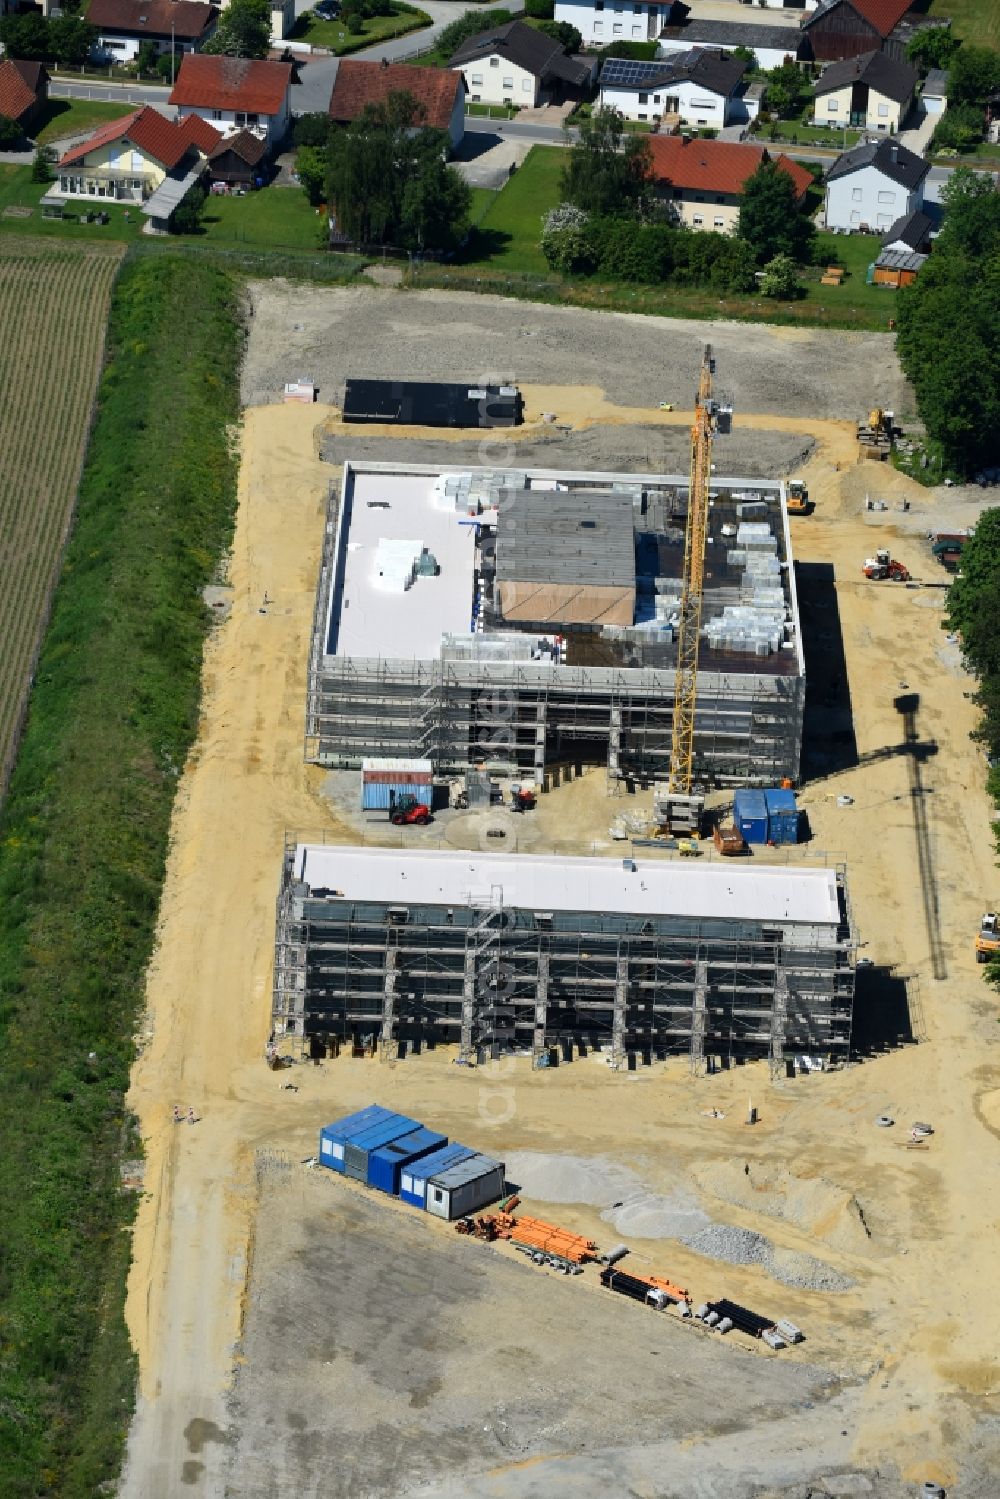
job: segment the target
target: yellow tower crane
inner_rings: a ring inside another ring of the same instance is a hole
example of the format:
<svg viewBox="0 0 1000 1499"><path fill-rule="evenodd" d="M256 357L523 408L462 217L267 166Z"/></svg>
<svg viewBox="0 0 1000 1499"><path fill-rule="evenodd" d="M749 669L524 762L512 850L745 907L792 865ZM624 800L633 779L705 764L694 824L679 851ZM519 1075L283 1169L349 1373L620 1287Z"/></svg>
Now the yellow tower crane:
<svg viewBox="0 0 1000 1499"><path fill-rule="evenodd" d="M712 395L715 364L710 344L705 346L691 432L691 457L688 506L678 632L678 648L674 698L671 757L667 802L668 827L675 833L698 832L705 798L693 790L693 761L698 669L713 438L717 423L717 407Z"/></svg>

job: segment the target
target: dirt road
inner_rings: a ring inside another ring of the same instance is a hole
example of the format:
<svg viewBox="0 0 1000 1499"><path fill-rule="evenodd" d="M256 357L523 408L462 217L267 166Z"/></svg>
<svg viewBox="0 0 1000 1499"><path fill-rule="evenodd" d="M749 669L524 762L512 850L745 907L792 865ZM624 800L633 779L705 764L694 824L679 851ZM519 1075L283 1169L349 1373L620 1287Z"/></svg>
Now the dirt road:
<svg viewBox="0 0 1000 1499"><path fill-rule="evenodd" d="M450 1068L441 1053L392 1068L348 1061L297 1070L298 1093L285 1093L260 1060L268 1028L274 901L285 832L322 828L333 841L351 840L321 795L322 776L301 764L305 659L329 470L315 457L324 410L276 406L247 413L238 523L232 562L233 610L207 647L203 725L178 800L156 960L149 976L149 1017L131 1096L147 1142L147 1194L139 1210L127 1313L140 1364L140 1398L122 1493L130 1499L239 1493L242 1432L228 1398L244 1308L269 1295L267 1281L247 1280L260 1161L275 1152L293 1162L314 1151L317 1124L358 1102L392 1102L459 1138L474 1136L497 1154L515 1150L610 1158L633 1168L654 1193L682 1183L713 1218L756 1230L789 1252L810 1253L856 1282L841 1296L780 1289L781 1307L810 1330L809 1358L865 1382L849 1431L852 1463L917 1479L963 1480L962 1494L987 1496L1000 1455L984 1419L1000 1385L989 1295L1000 1197L1000 1085L995 1014L970 953L977 914L997 898L980 752L967 739L974 720L969 683L939 628L941 593L865 583L858 568L878 529L916 574L939 582L940 572L889 511L874 519L863 507L872 474L856 464L849 423L810 421L817 448L807 473L818 514L793 524L797 556L834 571L836 610L810 628L843 639L860 764L803 791L816 847L845 852L855 915L872 959L911 978L922 1044L889 1050L838 1074L769 1084L763 1067L694 1080L682 1062L617 1079L588 1064L535 1075L520 1066L494 1086ZM634 1238L635 1251L709 1288L770 1305L777 1285L760 1266L723 1267L673 1243ZM592 777L545 798L541 828L590 839L596 815ZM915 732L926 748L915 784L911 753L887 753L903 739L897 697L916 694ZM881 987L858 990L867 1035L894 1038ZM608 1238L598 1207L567 1203L558 1217ZM912 1119L930 1119L937 1132L925 1153L907 1152L902 1139ZM917 492L903 477L878 469L878 485L891 501ZM919 879L914 808L926 811L924 889ZM747 428L794 430L787 418L740 414ZM764 1122L751 1133L740 1124L749 1090ZM195 1128L170 1123L174 1102L204 1116ZM894 1131L874 1128L880 1113L897 1118Z"/></svg>

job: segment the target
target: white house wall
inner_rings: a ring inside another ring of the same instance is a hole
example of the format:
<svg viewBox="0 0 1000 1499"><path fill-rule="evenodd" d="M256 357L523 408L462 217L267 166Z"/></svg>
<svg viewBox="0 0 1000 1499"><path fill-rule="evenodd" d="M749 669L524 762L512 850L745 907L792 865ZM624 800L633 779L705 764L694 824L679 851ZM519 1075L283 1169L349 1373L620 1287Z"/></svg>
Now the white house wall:
<svg viewBox="0 0 1000 1499"><path fill-rule="evenodd" d="M781 49L762 47L753 49L759 67L766 71L779 66L789 57L794 59L798 38L797 30L789 28L789 47ZM678 38L662 38L659 42L657 55L658 59L668 59L673 54L695 50L719 50L718 44L696 41L685 41Z"/></svg>
<svg viewBox="0 0 1000 1499"><path fill-rule="evenodd" d="M871 165L828 183L826 192L825 227L858 231L863 225L876 232L888 229L896 219L923 206L923 183L909 193L903 186L888 178Z"/></svg>
<svg viewBox="0 0 1000 1499"><path fill-rule="evenodd" d="M629 3L624 0L556 0L554 14L555 20L568 22L579 30L585 44L603 46L618 40L641 41L655 40L668 20L671 7L670 3L649 3L645 0Z"/></svg>
<svg viewBox="0 0 1000 1499"><path fill-rule="evenodd" d="M454 69L463 75L468 98L472 102L491 104L511 103L522 107L533 107L538 101L538 80L533 74L509 61L499 53L466 64L460 69Z"/></svg>
<svg viewBox="0 0 1000 1499"><path fill-rule="evenodd" d="M667 84L645 89L601 88L600 99L602 105L615 108L627 119L642 120L677 112L683 123L720 129L727 123L732 110L732 101L688 82Z"/></svg>

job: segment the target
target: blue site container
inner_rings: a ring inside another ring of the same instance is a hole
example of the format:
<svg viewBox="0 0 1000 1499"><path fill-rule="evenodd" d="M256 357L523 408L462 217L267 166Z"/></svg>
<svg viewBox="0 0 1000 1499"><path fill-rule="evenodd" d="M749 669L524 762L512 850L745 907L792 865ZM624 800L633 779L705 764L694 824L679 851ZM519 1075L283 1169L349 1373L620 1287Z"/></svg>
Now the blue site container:
<svg viewBox="0 0 1000 1499"><path fill-rule="evenodd" d="M347 1141L384 1120L393 1117L390 1111L382 1106L371 1105L323 1127L320 1133L319 1160L321 1164L339 1172L344 1173L345 1149Z"/></svg>
<svg viewBox="0 0 1000 1499"><path fill-rule="evenodd" d="M421 1128L420 1122L402 1115L393 1114L361 1133L355 1135L344 1144L344 1175L364 1183L368 1183L369 1159L373 1151Z"/></svg>
<svg viewBox="0 0 1000 1499"><path fill-rule="evenodd" d="M734 797L734 822L745 840L749 844L767 844L769 837L769 823L767 802L764 792L756 789L745 788L737 791Z"/></svg>
<svg viewBox="0 0 1000 1499"><path fill-rule="evenodd" d="M447 1137L423 1127L372 1152L368 1162L368 1185L394 1196L399 1194L401 1171L407 1166L447 1145Z"/></svg>
<svg viewBox="0 0 1000 1499"><path fill-rule="evenodd" d="M784 788L766 789L764 794L767 803L769 835L770 841L776 845L797 843L799 839L799 814L793 790Z"/></svg>
<svg viewBox="0 0 1000 1499"><path fill-rule="evenodd" d="M421 1209L426 1207L426 1181L432 1176L473 1156L476 1152L460 1144L452 1143L416 1161L401 1171L399 1194L400 1200Z"/></svg>

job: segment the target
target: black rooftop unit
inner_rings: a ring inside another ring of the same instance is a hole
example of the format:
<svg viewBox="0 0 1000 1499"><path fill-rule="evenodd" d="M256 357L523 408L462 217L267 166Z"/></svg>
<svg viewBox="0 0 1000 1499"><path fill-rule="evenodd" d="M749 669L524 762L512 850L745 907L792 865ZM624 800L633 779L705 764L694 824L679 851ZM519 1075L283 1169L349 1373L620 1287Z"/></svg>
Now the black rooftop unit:
<svg viewBox="0 0 1000 1499"><path fill-rule="evenodd" d="M458 428L488 428L517 426L523 421L523 399L515 386L478 386L470 384L347 379L342 420L353 423L377 423Z"/></svg>

